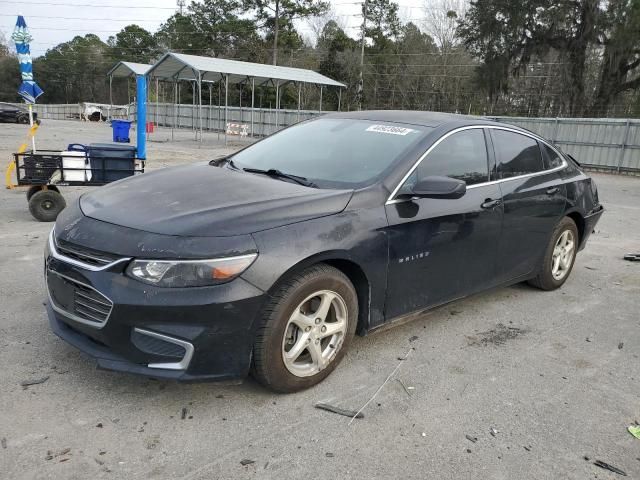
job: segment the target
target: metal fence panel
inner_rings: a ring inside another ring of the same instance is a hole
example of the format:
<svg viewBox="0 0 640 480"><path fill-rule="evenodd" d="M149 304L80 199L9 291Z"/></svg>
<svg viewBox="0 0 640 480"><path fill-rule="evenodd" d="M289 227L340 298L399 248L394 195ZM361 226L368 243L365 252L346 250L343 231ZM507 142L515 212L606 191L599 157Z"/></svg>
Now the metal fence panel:
<svg viewBox="0 0 640 480"><path fill-rule="evenodd" d="M254 136L265 136L294 124L323 114L317 111L309 110L280 110L255 108L253 112ZM156 103L148 103L147 108L148 121L154 122L158 125L168 127L199 129L199 114L197 106L185 104L180 105ZM225 131L225 106L207 105L202 105L202 126L204 130L215 131ZM251 126L251 107L227 107L227 123L240 123ZM136 109L134 105L129 111L129 119L135 122Z"/></svg>
<svg viewBox="0 0 640 480"><path fill-rule="evenodd" d="M615 171L624 171L640 173L640 119L550 118L504 117L490 117L495 120L515 125L532 131L551 141L585 165ZM199 116L198 107L194 105L150 102L147 106L148 120L160 126L195 129L199 128ZM266 136L280 129L322 114L316 110L278 110L256 107L253 111L254 136ZM83 111L81 104L35 104L34 109L40 119L66 120L80 118ZM209 131L225 132L225 106L209 105L202 105L202 128ZM251 107L227 107L228 122L251 125ZM127 118L135 122L136 109L135 105L130 105Z"/></svg>

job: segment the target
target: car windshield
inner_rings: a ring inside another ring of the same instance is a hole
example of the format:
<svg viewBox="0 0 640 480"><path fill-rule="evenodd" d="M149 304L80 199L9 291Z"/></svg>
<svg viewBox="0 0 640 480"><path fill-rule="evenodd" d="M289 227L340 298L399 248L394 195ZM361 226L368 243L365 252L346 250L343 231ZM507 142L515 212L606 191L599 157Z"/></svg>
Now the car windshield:
<svg viewBox="0 0 640 480"><path fill-rule="evenodd" d="M231 157L234 167L241 169L277 170L280 172L305 178L322 188L351 188L368 185L380 177L414 145L423 137L426 127L379 121L356 120L343 118L323 118L316 120L305 122L280 132L244 149Z"/></svg>

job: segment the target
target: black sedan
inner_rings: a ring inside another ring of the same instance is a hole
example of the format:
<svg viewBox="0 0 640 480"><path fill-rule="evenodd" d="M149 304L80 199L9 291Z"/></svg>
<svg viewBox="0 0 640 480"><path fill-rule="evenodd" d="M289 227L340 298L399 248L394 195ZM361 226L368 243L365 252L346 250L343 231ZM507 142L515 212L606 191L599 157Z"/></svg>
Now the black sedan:
<svg viewBox="0 0 640 480"><path fill-rule="evenodd" d="M569 277L577 252L583 248L602 212L595 184L576 161L539 136L515 127L472 117L422 112L373 111L327 115L283 130L228 157L208 163L164 169L120 181L86 194L61 213L47 243L46 268L49 320L54 333L94 357L102 368L182 380L237 380L252 372L256 379L275 391L290 392L310 387L328 376L344 355L355 333L364 335L386 325L421 314L428 309L494 287L525 281L543 290L558 289Z"/></svg>
<svg viewBox="0 0 640 480"><path fill-rule="evenodd" d="M23 107L11 104L5 103L0 103L0 122L18 123L25 124L29 124L29 114L27 109ZM37 119L37 113L34 112L33 115L34 122L39 124L40 123Z"/></svg>

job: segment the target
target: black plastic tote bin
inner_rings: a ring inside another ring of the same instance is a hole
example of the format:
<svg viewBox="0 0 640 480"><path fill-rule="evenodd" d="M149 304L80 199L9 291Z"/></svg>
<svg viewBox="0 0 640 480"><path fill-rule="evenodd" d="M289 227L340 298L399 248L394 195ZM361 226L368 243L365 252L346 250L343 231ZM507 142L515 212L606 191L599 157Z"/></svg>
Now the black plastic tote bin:
<svg viewBox="0 0 640 480"><path fill-rule="evenodd" d="M32 184L47 184L56 170L60 169L62 162L62 157L58 155L50 155L41 154L37 155L25 155L23 158L23 169L18 171L18 176L21 180L29 182Z"/></svg>
<svg viewBox="0 0 640 480"><path fill-rule="evenodd" d="M95 143L89 145L87 149L93 177L93 181L106 183L114 181L134 175L135 163L136 147L134 146L103 143Z"/></svg>

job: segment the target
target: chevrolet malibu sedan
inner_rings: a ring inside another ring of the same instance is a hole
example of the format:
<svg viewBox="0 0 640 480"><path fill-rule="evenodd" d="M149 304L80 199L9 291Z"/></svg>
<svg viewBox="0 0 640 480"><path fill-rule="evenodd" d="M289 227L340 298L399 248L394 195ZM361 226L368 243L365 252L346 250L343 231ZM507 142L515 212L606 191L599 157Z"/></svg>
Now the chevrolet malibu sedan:
<svg viewBox="0 0 640 480"><path fill-rule="evenodd" d="M319 383L336 368L354 337L421 314L431 308L489 289L525 281L543 290L557 289L568 279L576 258L603 212L595 184L577 162L544 139L526 130L477 118L424 112L371 111L328 115L290 127L219 160L177 168L168 168L119 181L84 195L60 215L47 243L45 268L50 326L58 336L95 358L100 368L180 380L238 380L250 373L271 390L291 393Z"/></svg>

